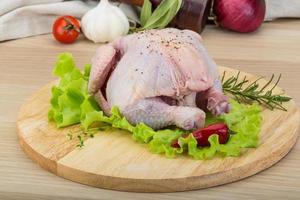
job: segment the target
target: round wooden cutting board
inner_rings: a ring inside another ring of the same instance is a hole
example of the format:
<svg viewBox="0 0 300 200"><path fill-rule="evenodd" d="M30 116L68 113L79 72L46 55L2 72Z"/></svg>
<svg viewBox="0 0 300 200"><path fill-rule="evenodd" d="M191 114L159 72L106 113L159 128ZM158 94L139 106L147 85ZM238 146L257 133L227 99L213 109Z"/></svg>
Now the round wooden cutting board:
<svg viewBox="0 0 300 200"><path fill-rule="evenodd" d="M51 88L54 83L50 83L42 88L26 101L20 110L17 123L20 143L27 155L45 169L60 176L73 181L97 187L126 191L145 192L168 192L192 190L219 185L239 180L259 172L271 166L285 156L295 144L298 135L299 115L299 110L293 100L283 105L289 110L286 112L278 110L272 111L264 109L263 114L263 124L260 136L260 146L255 149L248 149L239 157L214 158L210 160L194 160L187 156L179 156L174 159L169 159L164 156L150 153L146 145L138 143L132 140L130 135L124 131L104 132L97 134L94 138L90 138L85 141L85 146L81 149L76 146L78 139L69 140L66 136L70 130L79 130L78 126L62 129L55 128L54 124L48 122L47 117ZM228 68L220 67L220 73L225 69L228 75L235 75L238 71ZM241 72L241 75L246 75L253 80L257 78L253 75ZM283 92L278 86L274 92Z"/></svg>

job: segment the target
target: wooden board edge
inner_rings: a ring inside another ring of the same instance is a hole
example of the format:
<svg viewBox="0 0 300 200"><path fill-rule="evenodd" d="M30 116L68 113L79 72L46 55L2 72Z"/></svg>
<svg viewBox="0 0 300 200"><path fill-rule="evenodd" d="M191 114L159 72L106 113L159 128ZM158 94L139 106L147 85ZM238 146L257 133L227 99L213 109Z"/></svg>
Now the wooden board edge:
<svg viewBox="0 0 300 200"><path fill-rule="evenodd" d="M31 100L32 99L36 96L36 94L41 92L42 91L46 88L50 88L54 85L58 83L58 80L54 80L50 82L49 82L36 90L28 97L25 99L24 103L20 106L19 111L17 116L17 120L16 124L17 128L17 132L18 140L22 150L23 150L26 155L44 169L52 173L57 175L57 160L61 159L59 157L55 160L44 156L33 149L31 145L27 142L26 143L26 138L23 136L26 135L22 131L20 127L22 122L21 118L21 114L24 109ZM76 146L74 146L75 150Z"/></svg>
<svg viewBox="0 0 300 200"><path fill-rule="evenodd" d="M254 169L250 170L248 165L245 165L240 168L233 169L221 173L224 177L224 175L229 178L216 183L210 178L213 176L218 176L221 174L212 174L199 177L200 176L189 177L185 178L167 179L162 183L162 179L148 179L144 180L138 179L131 179L118 177L104 176L91 173L89 174L76 169L70 168L59 163L59 160L51 160L36 152L26 141L20 128L18 119L17 123L19 142L21 147L28 156L43 168L57 175L72 181L101 188L124 191L137 192L176 192L194 190L215 186L237 181L246 178L272 166L283 158L293 147L297 140L298 136L299 126L294 132L293 139L286 143L285 143L283 148L277 150L272 157L260 160L260 165ZM49 83L37 91L41 90L49 85L52 85L56 82L54 81ZM31 99L33 95L31 95L22 106L20 110L21 111L23 106ZM297 107L296 115L299 115L299 108ZM234 170L240 171L240 173L233 173ZM235 174L240 174L241 172L242 176L238 176ZM175 188L174 186L175 181L177 186ZM223 69L227 69L227 67L222 67ZM172 185L172 187L168 187L168 185Z"/></svg>
<svg viewBox="0 0 300 200"><path fill-rule="evenodd" d="M46 157L36 151L27 143L23 133L20 127L21 119L20 121L21 115L21 114L24 108L36 94L48 87L56 83L58 81L52 81L44 85L40 88L36 90L28 97L26 99L20 108L17 117L17 124L16 122L17 128L18 140L22 150L23 150L26 155L44 169L53 173L56 174L57 168L57 162Z"/></svg>
<svg viewBox="0 0 300 200"><path fill-rule="evenodd" d="M255 168L251 167L251 163L220 173L211 174L202 176L196 176L183 178L167 179L162 180L160 179L135 179L131 178L115 177L84 172L80 170L68 167L58 161L57 166L57 175L69 180L79 183L105 189L130 192L155 193L178 192L197 190L221 185L238 181L249 177L269 168L278 162L290 152L296 143L299 136L299 126L294 131L293 136L291 139L269 157L264 157L257 161L257 164ZM299 122L299 108L297 108L296 114ZM217 176L224 176L228 177L225 179L218 179Z"/></svg>
<svg viewBox="0 0 300 200"><path fill-rule="evenodd" d="M168 179L164 180L156 179L146 179L148 180L134 179L122 178L107 176L102 176L95 174L83 172L58 163L57 170L57 175L69 180L79 183L95 187L119 191L134 192L142 192L146 193L148 192L155 193L178 192L188 191L202 189L221 185L238 181L246 178L256 174L272 166L282 159L292 148L296 141L295 140L290 148L285 149L284 151L280 152L280 156L273 158L275 159L257 161L263 163L260 166L255 168L255 170L249 170L249 166L245 164L242 168L236 169L233 173L233 169L222 173L222 176L228 177L228 179L224 179L220 182L216 183L215 179L211 180L212 176L217 176L221 174L211 174L206 176L200 177L193 177L177 179ZM241 176L237 176L234 174L244 174ZM236 173L238 169L241 173ZM173 185L169 188L168 185Z"/></svg>
<svg viewBox="0 0 300 200"><path fill-rule="evenodd" d="M19 143L22 149L25 153L26 155L43 168L55 174L57 174L57 162L54 160L52 160L43 156L43 155L36 152L25 140L20 129L18 128L18 135Z"/></svg>

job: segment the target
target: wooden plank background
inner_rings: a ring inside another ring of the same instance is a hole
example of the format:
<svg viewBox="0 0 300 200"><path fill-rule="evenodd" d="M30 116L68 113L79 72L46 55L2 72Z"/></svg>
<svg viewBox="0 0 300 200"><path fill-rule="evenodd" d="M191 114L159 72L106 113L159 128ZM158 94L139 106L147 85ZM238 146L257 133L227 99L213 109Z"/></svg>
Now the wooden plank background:
<svg viewBox="0 0 300 200"><path fill-rule="evenodd" d="M294 148L281 162L257 175L232 184L196 191L176 193L154 194L129 193L98 189L75 183L56 176L42 169L28 158L20 148L17 140L16 119L19 107L29 96L41 86L54 79L50 74L58 53L67 51L73 53L79 66L90 62L90 59L98 45L81 38L77 43L70 45L61 45L54 41L51 35L39 36L0 43L0 170L0 199L71 199L125 199L159 199L164 200L183 199L198 199L202 198L215 199L298 199L300 195L300 145L298 141ZM269 76L273 73L277 74L281 73L283 77L279 86L286 89L287 93L293 97L300 106L300 20L280 20L275 22L267 23L256 33L243 35L225 31L211 26L204 31L203 36L206 46L209 52L219 65L228 66L259 75Z"/></svg>

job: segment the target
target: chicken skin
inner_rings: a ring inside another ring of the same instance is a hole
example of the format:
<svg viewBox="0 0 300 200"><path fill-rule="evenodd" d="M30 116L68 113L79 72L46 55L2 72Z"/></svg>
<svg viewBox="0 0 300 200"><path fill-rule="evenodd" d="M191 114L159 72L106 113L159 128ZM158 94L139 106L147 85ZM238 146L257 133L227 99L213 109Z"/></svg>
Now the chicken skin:
<svg viewBox="0 0 300 200"><path fill-rule="evenodd" d="M219 77L217 66L208 54L203 45L201 36L194 32L189 30L180 30L172 28L158 30L149 30L125 36L117 39L111 43L99 47L92 61L92 66L89 84L89 93L95 96L97 101L104 112L109 115L112 106L118 106L123 114L130 123L137 124L142 122L148 125L154 129L159 129L171 125L175 125L184 129L189 130L203 127L205 122L206 113L208 111L217 116L223 113L229 112L230 108L227 97L223 94L222 87Z"/></svg>

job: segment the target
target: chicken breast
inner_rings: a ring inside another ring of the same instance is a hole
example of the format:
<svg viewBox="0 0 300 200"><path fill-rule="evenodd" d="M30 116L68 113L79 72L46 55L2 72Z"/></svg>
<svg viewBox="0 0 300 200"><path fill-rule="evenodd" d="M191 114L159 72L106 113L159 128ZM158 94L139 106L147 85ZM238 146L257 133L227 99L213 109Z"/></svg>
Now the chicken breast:
<svg viewBox="0 0 300 200"><path fill-rule="evenodd" d="M142 122L156 129L171 125L176 125L182 128L189 130L202 127L205 121L205 111L209 111L216 115L228 112L230 108L226 96L222 93L222 89L216 65L209 56L202 43L202 39L197 33L187 30L181 30L169 28L167 29L145 31L122 37L109 44L101 46L97 51L92 61L92 67L89 84L89 92L94 95L105 113L109 115L112 106L118 106L123 114L131 124L136 124Z"/></svg>

